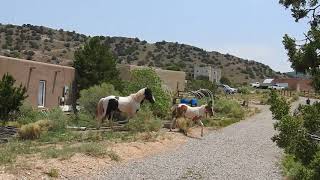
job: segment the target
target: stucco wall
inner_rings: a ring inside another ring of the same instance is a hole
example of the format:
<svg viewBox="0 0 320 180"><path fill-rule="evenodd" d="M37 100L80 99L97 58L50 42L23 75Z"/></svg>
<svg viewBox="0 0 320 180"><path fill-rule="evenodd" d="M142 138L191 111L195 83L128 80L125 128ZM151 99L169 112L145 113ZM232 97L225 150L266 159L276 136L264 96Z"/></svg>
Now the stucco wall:
<svg viewBox="0 0 320 180"><path fill-rule="evenodd" d="M303 91L314 91L314 89L311 84L312 81L310 80L305 79L291 78L287 78L285 79L276 79L272 82L275 83L288 83L288 88L292 90Z"/></svg>
<svg viewBox="0 0 320 180"><path fill-rule="evenodd" d="M38 106L38 98L39 84L40 80L46 81L45 96L45 107L51 108L59 105L59 99L63 94L64 85L69 87L69 97L71 92L71 85L74 78L75 73L74 68L70 67L56 65L44 63L36 62L28 60L19 59L1 56L0 57L0 78L7 72L15 78L17 85L21 83L27 88L27 92L28 96L27 101L31 103L34 107ZM71 99L69 98L67 104Z"/></svg>
<svg viewBox="0 0 320 180"><path fill-rule="evenodd" d="M178 88L181 92L182 91L185 89L185 83L186 73L181 71L173 71L169 70L155 69L155 70L157 74L163 82L165 87L171 91L174 92L177 90L177 85L178 83ZM134 69L138 69L149 68L144 66L126 65L121 64L116 67L119 69L120 73L120 78L124 80L130 80L131 76L130 75L130 71Z"/></svg>

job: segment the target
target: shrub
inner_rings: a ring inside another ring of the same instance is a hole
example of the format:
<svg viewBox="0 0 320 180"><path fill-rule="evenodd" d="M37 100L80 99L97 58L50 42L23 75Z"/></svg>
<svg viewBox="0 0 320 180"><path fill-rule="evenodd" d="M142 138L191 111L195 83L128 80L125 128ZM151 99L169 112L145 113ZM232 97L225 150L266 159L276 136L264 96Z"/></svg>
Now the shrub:
<svg viewBox="0 0 320 180"><path fill-rule="evenodd" d="M193 123L191 120L182 118L178 118L176 121L176 125L180 130L181 131L185 134L189 133L190 131L190 127L192 127Z"/></svg>
<svg viewBox="0 0 320 180"><path fill-rule="evenodd" d="M52 127L49 129L52 131L64 131L68 122L68 118L59 107L51 109L49 112L48 112L46 117L52 122Z"/></svg>
<svg viewBox="0 0 320 180"><path fill-rule="evenodd" d="M154 117L152 111L148 108L144 108L144 109L138 112L136 116L132 119L131 118L126 126L130 131L135 132L145 132L158 131L161 129L162 125L162 121Z"/></svg>
<svg viewBox="0 0 320 180"><path fill-rule="evenodd" d="M243 119L245 114L244 110L242 108L239 103L233 100L224 99L220 99L218 100L217 100L215 105L214 106L214 110L218 113L225 115L230 118Z"/></svg>
<svg viewBox="0 0 320 180"><path fill-rule="evenodd" d="M302 163L296 161L294 156L288 155L286 155L282 162L282 165L284 168L285 175L289 177L291 179L296 179L303 180L303 179L307 180L312 179L318 179L316 178L312 178L316 176L315 175L312 169L307 168L301 164Z"/></svg>
<svg viewBox="0 0 320 180"><path fill-rule="evenodd" d="M249 94L250 92L250 88L246 86L245 86L238 88L238 92L244 94Z"/></svg>
<svg viewBox="0 0 320 180"><path fill-rule="evenodd" d="M80 105L84 110L86 112L93 117L95 117L95 114L98 101L102 98L111 95L119 95L119 93L114 89L113 85L104 83L100 84L102 85L96 85L88 89L82 90L80 92L80 96L79 101L78 99Z"/></svg>
<svg viewBox="0 0 320 180"><path fill-rule="evenodd" d="M49 177L58 178L59 176L59 170L57 169L50 169L47 173L47 174Z"/></svg>
<svg viewBox="0 0 320 180"><path fill-rule="evenodd" d="M216 84L211 82L211 81L203 79L203 76L202 78L201 76L202 80L192 80L188 81L187 86L187 90L189 91L193 91L201 89L208 89L214 93L217 91L217 86Z"/></svg>
<svg viewBox="0 0 320 180"><path fill-rule="evenodd" d="M45 114L38 110L39 109L34 109L29 103L25 102L24 102L22 106L19 108L19 112L17 122L22 125L30 123L35 122L41 119L45 119Z"/></svg>
<svg viewBox="0 0 320 180"><path fill-rule="evenodd" d="M143 88L147 87L151 89L154 97L155 97L156 101L151 107L152 112L157 116L164 117L167 115L169 109L171 104L169 103L171 102L170 97L168 92L163 89L161 80L154 70L150 68L146 68L148 69L138 69L131 71L131 80L132 81L128 82L127 87L124 92L127 94L135 93L139 90Z"/></svg>
<svg viewBox="0 0 320 180"><path fill-rule="evenodd" d="M19 110L19 108L22 104L23 100L28 97L25 94L27 90L24 88L21 83L20 86L16 87L14 85L16 80L10 75L9 74L5 74L0 81L0 118L3 122L4 123L9 120L10 116L14 113Z"/></svg>
<svg viewBox="0 0 320 180"><path fill-rule="evenodd" d="M20 138L25 140L29 139L33 140L31 139L37 139L39 138L41 133L41 129L39 125L35 123L32 123L28 124L21 126L20 130L18 132Z"/></svg>
<svg viewBox="0 0 320 180"><path fill-rule="evenodd" d="M270 109L273 115L273 118L279 120L283 117L289 114L290 107L285 98L281 96L279 96L273 89L270 94L270 101L269 99L270 105L271 103Z"/></svg>

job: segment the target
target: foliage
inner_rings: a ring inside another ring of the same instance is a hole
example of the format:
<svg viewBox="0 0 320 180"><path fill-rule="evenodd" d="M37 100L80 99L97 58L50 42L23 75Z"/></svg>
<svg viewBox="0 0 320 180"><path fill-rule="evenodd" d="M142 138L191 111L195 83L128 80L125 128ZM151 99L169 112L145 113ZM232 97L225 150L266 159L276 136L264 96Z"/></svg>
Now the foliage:
<svg viewBox="0 0 320 180"><path fill-rule="evenodd" d="M119 94L119 92L115 91L114 86L110 84L104 83L100 84L102 85L96 85L91 87L87 89L84 89L80 91L80 97L78 101L83 110L93 117L91 118L95 117L95 114L98 101L102 98L107 96L112 95L118 96Z"/></svg>
<svg viewBox="0 0 320 180"><path fill-rule="evenodd" d="M320 7L318 0L294 0L296 1L288 0L280 0L279 2L284 6L291 9L292 15L296 22L300 20L305 18L309 19L310 28L306 34L305 32L305 38L303 41L295 39L286 34L283 38L283 43L288 55L289 61L293 64L290 66L299 72L306 72L310 73L313 77L313 84L316 90L320 90L320 83L319 58L318 54L320 42L320 30L319 28L320 16L318 8ZM304 42L302 44L299 42Z"/></svg>
<svg viewBox="0 0 320 180"><path fill-rule="evenodd" d="M40 137L41 133L41 129L39 125L35 123L31 123L29 124L23 125L18 132L20 138L25 140L28 139L38 139Z"/></svg>
<svg viewBox="0 0 320 180"><path fill-rule="evenodd" d="M271 105L270 107L271 113L272 111L273 117L274 119L278 119L278 120L285 116L289 114L290 107L285 98L281 96L279 96L275 90L272 90L270 94L270 100L269 100Z"/></svg>
<svg viewBox="0 0 320 180"><path fill-rule="evenodd" d="M29 103L25 102L24 102L22 106L20 106L18 116L17 121L20 125L24 125L30 123L35 122L42 119L45 119L45 113L44 113L38 109L37 108L33 108Z"/></svg>
<svg viewBox="0 0 320 180"><path fill-rule="evenodd" d="M15 81L15 80L11 75L7 74L5 74L0 82L0 118L3 122L3 123L9 120L11 114L12 114L18 111L20 106L22 105L22 101L27 97L25 94L27 90L24 88L21 83L19 87L14 87Z"/></svg>
<svg viewBox="0 0 320 180"><path fill-rule="evenodd" d="M299 162L296 161L294 156L290 155L286 155L282 162L282 165L284 168L285 175L289 177L291 179L304 180L308 180L313 179L312 177L314 176L313 171L310 169L304 166Z"/></svg>
<svg viewBox="0 0 320 180"><path fill-rule="evenodd" d="M181 118L176 119L176 125L180 130L181 131L185 134L189 133L190 129L190 126L191 128L193 124L194 124L192 120L188 119L185 119L181 117Z"/></svg>
<svg viewBox="0 0 320 180"><path fill-rule="evenodd" d="M147 87L151 89L154 97L155 97L156 101L151 107L152 112L157 116L164 117L166 116L170 107L170 97L168 92L164 90L162 86L162 82L161 80L154 70L150 68L146 68L148 69L136 69L131 71L131 81L127 82L127 86L125 90L126 94L130 94L135 93L141 89Z"/></svg>
<svg viewBox="0 0 320 180"><path fill-rule="evenodd" d="M231 83L230 79L224 76L222 76L220 80L221 85L222 84L225 84L231 86L232 83Z"/></svg>
<svg viewBox="0 0 320 180"><path fill-rule="evenodd" d="M244 110L243 109L240 105L240 104L233 100L230 100L222 98L218 100L215 103L214 107L214 111L218 113L219 114L223 115L230 118L239 119L243 119L245 114Z"/></svg>
<svg viewBox="0 0 320 180"><path fill-rule="evenodd" d="M273 91L271 95L270 101L271 105L270 109L277 120L274 125L275 129L280 132L271 139L276 142L279 147L284 149L288 156L283 160L283 164L286 174L290 177L294 179L319 179L320 177L319 168L320 158L320 148L316 141L313 140L309 135L318 133L320 129L319 113L320 111L320 103L316 103L313 105L300 105L293 116L288 114L289 108L288 103L286 103L283 97L281 97ZM286 108L282 107L286 106Z"/></svg>
<svg viewBox="0 0 320 180"><path fill-rule="evenodd" d="M208 89L214 93L217 91L217 85L214 83L213 83L210 81L203 79L201 80L192 80L188 81L187 86L187 91L193 91L201 89Z"/></svg>
<svg viewBox="0 0 320 180"><path fill-rule="evenodd" d="M249 94L251 89L249 89L251 88L247 86L243 86L239 88L238 87L238 92L244 94Z"/></svg>
<svg viewBox="0 0 320 180"><path fill-rule="evenodd" d="M50 169L47 173L47 174L49 177L58 178L59 176L59 170L57 169Z"/></svg>
<svg viewBox="0 0 320 180"><path fill-rule="evenodd" d="M100 37L93 37L82 47L75 51L75 57L74 66L76 70L78 75L77 82L79 89L80 90L86 89L92 86L104 83L104 82L113 84L116 88L121 89L121 82L119 78L119 73L116 67L116 61L112 54L108 48L108 47L104 45Z"/></svg>
<svg viewBox="0 0 320 180"><path fill-rule="evenodd" d="M160 119L155 118L150 110L151 109L146 108L138 112L136 116L132 119L130 119L128 124L126 125L129 130L133 132L145 132L158 131L161 129L162 125L162 123Z"/></svg>

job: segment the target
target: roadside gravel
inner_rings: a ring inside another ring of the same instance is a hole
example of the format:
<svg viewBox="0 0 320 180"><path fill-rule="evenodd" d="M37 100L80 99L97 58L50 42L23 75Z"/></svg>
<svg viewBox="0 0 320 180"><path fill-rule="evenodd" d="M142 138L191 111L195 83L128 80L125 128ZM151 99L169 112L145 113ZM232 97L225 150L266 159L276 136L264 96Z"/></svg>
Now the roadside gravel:
<svg viewBox="0 0 320 180"><path fill-rule="evenodd" d="M271 112L269 110L269 106L260 106L262 111L258 114L240 122L219 130L210 133L201 139L192 139L180 148L172 152L168 152L138 160L131 161L127 164L119 165L105 171L92 179L184 179L240 179L257 179L261 180L280 179L282 178L279 163L283 152L271 141L271 137L275 134Z"/></svg>

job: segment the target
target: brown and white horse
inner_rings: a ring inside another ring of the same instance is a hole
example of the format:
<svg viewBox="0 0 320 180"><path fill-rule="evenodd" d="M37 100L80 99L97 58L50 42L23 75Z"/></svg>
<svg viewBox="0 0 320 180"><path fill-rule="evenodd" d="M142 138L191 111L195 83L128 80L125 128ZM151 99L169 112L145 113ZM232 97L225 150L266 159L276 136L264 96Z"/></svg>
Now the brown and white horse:
<svg viewBox="0 0 320 180"><path fill-rule="evenodd" d="M113 128L113 116L116 111L119 111L126 114L128 119L133 117L137 112L140 108L140 106L143 102L145 99L152 103L155 103L155 99L150 88L144 88L142 89L141 89L136 93L130 95L126 97L108 96L100 99L97 105L96 116L98 123L98 128L99 128L103 120L103 119L107 118L110 122L111 128Z"/></svg>
<svg viewBox="0 0 320 180"><path fill-rule="evenodd" d="M176 123L176 119L182 117L190 119L195 122L199 124L201 127L201 136L203 136L203 128L204 126L201 120L209 113L210 116L213 116L213 111L211 105L203 105L199 107L191 107L185 104L179 104L172 107L172 121L170 127L170 131L172 131L172 126Z"/></svg>

